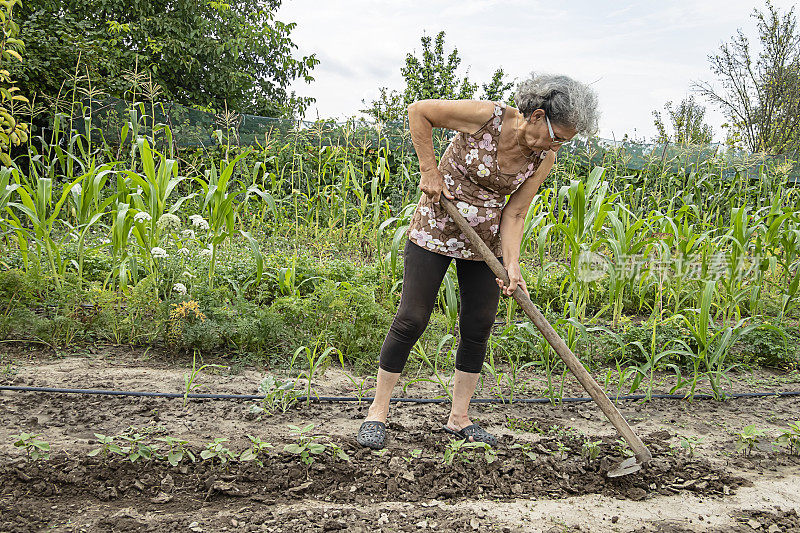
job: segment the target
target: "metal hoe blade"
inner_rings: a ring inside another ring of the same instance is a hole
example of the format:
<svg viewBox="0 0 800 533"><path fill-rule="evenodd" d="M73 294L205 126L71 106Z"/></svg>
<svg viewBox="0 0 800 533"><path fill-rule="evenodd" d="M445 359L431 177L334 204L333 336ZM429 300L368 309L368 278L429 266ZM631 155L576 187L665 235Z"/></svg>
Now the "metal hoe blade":
<svg viewBox="0 0 800 533"><path fill-rule="evenodd" d="M642 469L642 465L636 457L629 457L607 473L607 477L612 478L632 474Z"/></svg>

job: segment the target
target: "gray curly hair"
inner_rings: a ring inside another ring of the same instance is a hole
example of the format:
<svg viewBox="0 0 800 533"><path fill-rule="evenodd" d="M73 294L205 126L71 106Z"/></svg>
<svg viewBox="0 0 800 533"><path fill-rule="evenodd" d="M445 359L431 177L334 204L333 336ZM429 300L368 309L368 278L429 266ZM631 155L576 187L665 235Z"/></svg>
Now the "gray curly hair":
<svg viewBox="0 0 800 533"><path fill-rule="evenodd" d="M599 114L597 94L592 88L567 76L541 73L532 73L529 78L518 84L514 99L517 107L527 120L536 109L543 109L552 122L572 127L581 135L593 135L598 129Z"/></svg>

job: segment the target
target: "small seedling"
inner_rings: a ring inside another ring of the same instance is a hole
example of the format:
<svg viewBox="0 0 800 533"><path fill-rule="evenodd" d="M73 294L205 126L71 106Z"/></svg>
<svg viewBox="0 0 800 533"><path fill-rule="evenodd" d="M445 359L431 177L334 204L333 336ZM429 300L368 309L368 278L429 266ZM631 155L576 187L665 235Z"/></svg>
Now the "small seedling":
<svg viewBox="0 0 800 533"><path fill-rule="evenodd" d="M284 451L294 454L299 455L302 463L309 466L315 461L312 455L320 455L325 451L326 447L323 443L316 442L322 436L311 436L306 434L315 428L313 423L307 425L302 428L294 425L289 425L291 432L296 438L296 443L287 444L284 448Z"/></svg>
<svg viewBox="0 0 800 533"><path fill-rule="evenodd" d="M784 430L774 443L780 446L785 446L789 448L790 453L800 455L800 422L796 422L794 423L790 423L788 429Z"/></svg>
<svg viewBox="0 0 800 533"><path fill-rule="evenodd" d="M239 459L242 461L255 461L258 465L263 466L263 464L259 458L262 453L266 453L268 449L272 449L273 448L272 444L263 441L257 436L248 435L248 438L251 442L251 447L245 450L240 454Z"/></svg>
<svg viewBox="0 0 800 533"><path fill-rule="evenodd" d="M251 406L250 412L259 415L265 412L270 415L279 411L284 413L292 406L296 403L300 392L295 389L295 383L291 381L279 381L272 375L267 375L261 382L259 386L259 392L264 395L264 399L260 400L260 404Z"/></svg>
<svg viewBox="0 0 800 533"><path fill-rule="evenodd" d="M685 451L689 457L693 456L698 445L702 443L705 439L705 437L700 438L693 436L680 436L680 439L678 445L681 449Z"/></svg>
<svg viewBox="0 0 800 533"><path fill-rule="evenodd" d="M144 442L146 436L133 431L132 433L128 434L119 435L120 438L128 442L130 445L120 449L127 449L127 459L133 462L135 462L140 459L144 459L148 460L157 456L152 447Z"/></svg>
<svg viewBox="0 0 800 533"><path fill-rule="evenodd" d="M754 425L748 425L740 432L736 434L737 440L736 447L738 452L744 450L746 455L750 455L754 447L761 442L761 438L765 432L763 429L756 429Z"/></svg>
<svg viewBox="0 0 800 533"><path fill-rule="evenodd" d="M422 449L414 449L409 453L409 457L403 457L403 460L410 464L413 460L418 459L421 457L422 453Z"/></svg>
<svg viewBox="0 0 800 533"><path fill-rule="evenodd" d="M292 368L297 358L302 353L306 361L307 368L298 374L298 379L306 379L306 405L310 405L311 401L312 387L313 380L315 375L323 370L329 362L330 354L339 351L336 347L328 347L320 351L322 347L321 343L317 342L312 349L306 346L300 346L294 353L290 362L290 368Z"/></svg>
<svg viewBox="0 0 800 533"><path fill-rule="evenodd" d="M205 449L201 451L200 455L201 459L206 460L217 458L221 464L225 464L229 461L236 458L236 455L223 445L229 439L222 437L213 439L213 441L207 444Z"/></svg>
<svg viewBox="0 0 800 533"><path fill-rule="evenodd" d="M186 457L192 462L196 462L196 458L193 452L188 447L188 441L183 440L168 436L166 437L158 438L157 440L164 442L169 446L169 450L167 457L168 462L174 467L176 466Z"/></svg>
<svg viewBox="0 0 800 533"><path fill-rule="evenodd" d="M372 454L376 456L381 457L387 454L388 452L388 448L381 448L383 449L376 450L372 450Z"/></svg>
<svg viewBox="0 0 800 533"><path fill-rule="evenodd" d="M115 437L103 435L95 432L95 436L100 444L100 447L88 452L88 456L95 456L99 454L106 458L111 454L124 455L128 455L130 451L129 447L120 446L114 443Z"/></svg>
<svg viewBox="0 0 800 533"><path fill-rule="evenodd" d="M510 447L513 449L520 449L523 454L530 460L537 460L538 455L533 449L533 444L526 442L524 443L516 443Z"/></svg>
<svg viewBox="0 0 800 533"><path fill-rule="evenodd" d="M506 427L514 431L532 432L540 434L544 433L539 427L535 420L528 420L506 415Z"/></svg>
<svg viewBox="0 0 800 533"><path fill-rule="evenodd" d="M461 462L466 463L470 462L469 458L466 453L468 449L482 449L484 453L484 458L487 463L493 463L497 458L497 454L489 444L481 442L468 442L463 439L458 440L451 440L447 445L444 452L443 463L451 466L457 457Z"/></svg>
<svg viewBox="0 0 800 533"><path fill-rule="evenodd" d="M326 445L334 458L337 458L343 461L348 462L351 460L350 456L346 453L342 447L335 443L330 442Z"/></svg>
<svg viewBox="0 0 800 533"><path fill-rule="evenodd" d="M188 395L198 388L203 385L196 383L197 378L201 372L209 368L228 368L223 365L213 364L204 364L197 368L196 366L197 352L195 351L193 358L192 374L185 374L184 376L185 386L183 400L183 407L185 408L188 402Z"/></svg>
<svg viewBox="0 0 800 533"><path fill-rule="evenodd" d="M603 442L599 440L597 441L592 441L588 439L584 441L581 450L581 455L587 463L594 461L599 457L600 449L599 445Z"/></svg>
<svg viewBox="0 0 800 533"><path fill-rule="evenodd" d="M18 448L24 448L29 459L36 461L42 459L46 460L50 458L50 444L43 440L39 440L38 438L41 434L20 433L22 434L10 436L14 442L14 446Z"/></svg>

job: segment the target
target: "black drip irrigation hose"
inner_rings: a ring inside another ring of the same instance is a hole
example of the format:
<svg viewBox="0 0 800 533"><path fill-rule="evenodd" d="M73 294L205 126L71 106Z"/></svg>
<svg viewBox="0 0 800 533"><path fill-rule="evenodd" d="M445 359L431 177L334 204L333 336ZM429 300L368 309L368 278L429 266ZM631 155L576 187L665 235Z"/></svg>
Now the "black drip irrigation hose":
<svg viewBox="0 0 800 533"><path fill-rule="evenodd" d="M265 395L229 394L177 393L136 391L126 391L95 389L79 389L21 386L0 386L0 391L34 392L49 393L146 397L179 398L221 400L265 400ZM475 404L504 404L529 403L538 404L551 403L551 398L514 398L513 400L496 398L474 398L469 402ZM337 403L354 402L371 402L373 397L356 397L314 396L309 399L308 397L296 397L297 402L305 402L309 401ZM729 398L800 397L800 391L736 393L725 394L725 399ZM392 403L412 403L429 404L450 403L450 399L442 398L391 398ZM649 399L685 400L690 398L686 395L670 394L651 394ZM648 395L640 394L628 395L609 395L614 401L625 400L640 400L647 399ZM561 399L556 403L577 403L594 401L589 397L567 397ZM697 400L711 400L714 396L707 394L695 394L692 399Z"/></svg>

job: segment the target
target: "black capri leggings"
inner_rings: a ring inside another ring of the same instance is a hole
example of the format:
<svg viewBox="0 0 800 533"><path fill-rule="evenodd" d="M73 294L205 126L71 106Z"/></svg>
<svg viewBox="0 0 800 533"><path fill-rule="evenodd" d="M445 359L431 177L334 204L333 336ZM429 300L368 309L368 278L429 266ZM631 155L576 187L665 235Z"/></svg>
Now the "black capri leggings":
<svg viewBox="0 0 800 533"><path fill-rule="evenodd" d="M379 366L386 371L396 373L402 371L412 348L426 328L436 300L439 288L452 258L447 256L429 251L408 240L405 247L404 264L404 275L400 305L381 349ZM460 337L456 357L455 368L464 372L477 373L481 371L492 326L495 320L500 294L495 275L484 261L456 259L457 276L459 284L461 303L459 311L459 323Z"/></svg>

